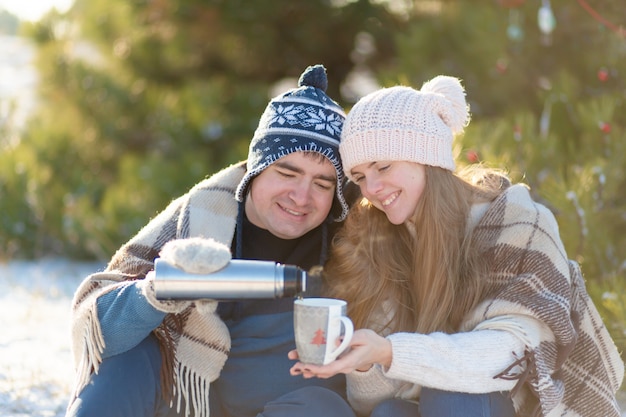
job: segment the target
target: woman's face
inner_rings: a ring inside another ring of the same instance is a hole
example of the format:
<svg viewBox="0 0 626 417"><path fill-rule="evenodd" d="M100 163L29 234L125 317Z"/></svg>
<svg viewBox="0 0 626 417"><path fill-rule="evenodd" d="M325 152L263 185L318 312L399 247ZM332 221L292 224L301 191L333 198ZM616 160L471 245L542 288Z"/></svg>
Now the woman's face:
<svg viewBox="0 0 626 417"><path fill-rule="evenodd" d="M378 161L359 164L350 171L355 183L359 186L362 193L374 206L385 213L388 219L392 224L399 225L407 221L414 214L425 187L426 175L425 166L414 162L400 161Z"/></svg>

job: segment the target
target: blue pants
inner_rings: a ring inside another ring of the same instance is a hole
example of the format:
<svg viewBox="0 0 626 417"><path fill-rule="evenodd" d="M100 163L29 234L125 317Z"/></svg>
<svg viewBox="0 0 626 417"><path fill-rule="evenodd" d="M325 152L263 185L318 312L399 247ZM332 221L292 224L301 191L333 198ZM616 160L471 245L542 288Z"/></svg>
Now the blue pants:
<svg viewBox="0 0 626 417"><path fill-rule="evenodd" d="M369 417L386 417L390 416L397 417L516 417L512 401L505 393L496 392L485 394L473 394L450 392L422 387L419 404L413 402L397 399L386 400L377 405Z"/></svg>
<svg viewBox="0 0 626 417"><path fill-rule="evenodd" d="M179 415L176 411L176 400L172 409L163 399L161 394L160 379L161 356L156 338L151 335L134 348L122 354L111 357L103 361L97 375L92 375L89 383L69 406L66 417L177 417L184 416L184 404ZM308 386L286 394L268 403L257 417L356 417L345 400L330 389L314 386ZM212 415L210 417L225 417Z"/></svg>
<svg viewBox="0 0 626 417"><path fill-rule="evenodd" d="M150 336L137 346L125 353L108 358L104 360L97 375L92 375L89 383L69 407L66 417L177 417L184 416L184 405L179 415L161 397L160 376L161 356L156 338ZM510 399L504 393L475 394L452 393L423 387L419 404L394 398L382 402L371 412L370 417L497 417L514 417L515 413ZM355 417L354 413L343 399L333 391L322 387L308 386L286 394L266 404L264 410L256 417ZM210 417L225 417L212 415Z"/></svg>

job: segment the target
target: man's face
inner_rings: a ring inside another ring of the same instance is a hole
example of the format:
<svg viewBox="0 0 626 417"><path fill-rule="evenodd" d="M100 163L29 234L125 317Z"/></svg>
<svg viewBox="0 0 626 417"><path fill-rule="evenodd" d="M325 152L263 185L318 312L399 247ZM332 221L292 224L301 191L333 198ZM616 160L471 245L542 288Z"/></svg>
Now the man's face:
<svg viewBox="0 0 626 417"><path fill-rule="evenodd" d="M278 160L254 178L250 186L250 191L245 204L246 215L251 222L259 227L267 230L279 238L288 239L294 239L301 236L320 225L327 217L331 208L335 192L337 178L335 168L327 158L318 158L316 154L306 154L302 152L294 152Z"/></svg>

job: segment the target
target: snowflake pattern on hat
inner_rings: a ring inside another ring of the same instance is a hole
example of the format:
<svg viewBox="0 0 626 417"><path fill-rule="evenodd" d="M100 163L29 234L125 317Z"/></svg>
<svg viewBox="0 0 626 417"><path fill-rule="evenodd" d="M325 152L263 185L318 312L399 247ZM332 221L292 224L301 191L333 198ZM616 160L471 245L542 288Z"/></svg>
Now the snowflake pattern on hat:
<svg viewBox="0 0 626 417"><path fill-rule="evenodd" d="M307 68L300 78L299 87L282 94L271 100L260 119L259 124L250 143L247 165L248 170L238 187L236 195L238 201L243 201L250 182L253 178L277 160L294 152L314 152L322 154L334 165L337 175L336 199L339 204L333 205L339 208L331 212L331 217L337 221L343 220L347 214L348 207L343 194L343 182L344 176L339 153L339 146L345 115L343 109L325 94L327 83L325 67L319 65Z"/></svg>

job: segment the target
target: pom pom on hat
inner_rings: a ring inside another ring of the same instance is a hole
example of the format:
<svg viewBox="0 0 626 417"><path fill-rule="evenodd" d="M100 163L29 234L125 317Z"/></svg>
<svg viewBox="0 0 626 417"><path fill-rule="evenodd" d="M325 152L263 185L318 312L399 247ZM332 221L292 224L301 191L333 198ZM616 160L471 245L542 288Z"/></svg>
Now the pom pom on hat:
<svg viewBox="0 0 626 417"><path fill-rule="evenodd" d="M366 162L383 161L409 161L443 168L451 171L455 169L452 146L454 136L462 132L469 122L470 116L463 86L457 78L440 75L425 83L420 91L406 86L398 86L380 89L361 98L349 112L344 125L340 147L340 152L346 176L351 177L351 168Z"/></svg>
<svg viewBox="0 0 626 417"><path fill-rule="evenodd" d="M343 185L344 175L339 154L339 144L345 116L344 110L325 93L328 85L326 70L323 65L315 65L307 68L299 78L298 87L279 95L271 100L264 111L249 147L246 174L239 184L236 193L237 200L243 202L249 183L253 178L279 159L296 151L315 152L324 156L334 165L337 176L336 194L329 217L337 222L343 220L347 214L348 206L343 195Z"/></svg>
<svg viewBox="0 0 626 417"><path fill-rule="evenodd" d="M451 129L454 134L461 133L465 127L469 124L470 118L469 108L466 102L465 93L464 89L459 79L453 77L440 75L424 83L420 91L425 93L430 92L437 94L441 94L444 98L448 100L450 104L449 113L441 116L446 118L446 123Z"/></svg>
<svg viewBox="0 0 626 417"><path fill-rule="evenodd" d="M328 82L325 68L321 65L317 65L313 66L309 66L301 75L298 81L298 87L309 86L317 88L326 91L328 86Z"/></svg>

